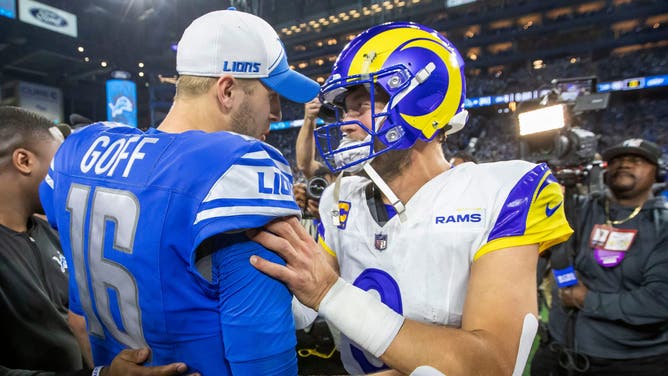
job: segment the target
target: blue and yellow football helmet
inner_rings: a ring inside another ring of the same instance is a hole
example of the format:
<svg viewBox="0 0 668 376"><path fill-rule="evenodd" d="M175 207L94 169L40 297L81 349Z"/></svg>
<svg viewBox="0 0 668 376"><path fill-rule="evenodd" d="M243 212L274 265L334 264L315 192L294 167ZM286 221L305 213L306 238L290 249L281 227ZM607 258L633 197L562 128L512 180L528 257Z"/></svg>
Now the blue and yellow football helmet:
<svg viewBox="0 0 668 376"><path fill-rule="evenodd" d="M337 121L315 129L316 145L325 162L332 171L340 171L361 163L389 150L411 148L418 139L428 141L436 137L438 130L445 128L446 135L462 129L468 115L463 107L465 96L464 62L459 53L452 44L437 31L419 24L406 22L390 22L369 29L350 41L340 54L333 67L331 75L321 88L320 101L335 111ZM383 111L377 113L372 105L372 123L371 129L357 120L343 121L345 95L358 85L364 85L370 93L372 104L380 89L390 98ZM356 124L369 134L362 142L346 142L341 127L347 124Z"/></svg>

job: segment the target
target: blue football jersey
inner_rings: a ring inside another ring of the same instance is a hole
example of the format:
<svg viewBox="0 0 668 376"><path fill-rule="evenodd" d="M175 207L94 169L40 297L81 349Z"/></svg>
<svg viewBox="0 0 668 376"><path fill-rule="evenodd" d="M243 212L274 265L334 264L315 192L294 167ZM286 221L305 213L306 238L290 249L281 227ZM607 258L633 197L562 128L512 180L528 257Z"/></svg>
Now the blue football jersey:
<svg viewBox="0 0 668 376"><path fill-rule="evenodd" d="M254 269L248 261L253 253L280 262L279 257L248 239L242 232L246 229L260 227L277 217L299 215L300 211L292 196L292 176L288 163L276 149L257 140L229 132L207 133L195 130L173 135L153 129L146 132L112 123L96 123L72 134L58 150L40 190L41 199L50 223L59 230L70 273L70 310L86 317L95 364L107 364L124 348L151 347L153 365L181 361L205 375L252 374L297 374L295 333L291 312L291 294L284 285ZM198 263L207 259L205 267Z"/></svg>

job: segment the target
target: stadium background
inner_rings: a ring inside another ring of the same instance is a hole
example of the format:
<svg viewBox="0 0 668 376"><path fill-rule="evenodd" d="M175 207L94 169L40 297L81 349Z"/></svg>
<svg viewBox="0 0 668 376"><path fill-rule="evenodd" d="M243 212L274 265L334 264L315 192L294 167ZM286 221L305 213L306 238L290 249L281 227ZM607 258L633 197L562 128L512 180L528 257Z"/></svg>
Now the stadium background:
<svg viewBox="0 0 668 376"><path fill-rule="evenodd" d="M275 26L286 47L290 64L297 70L323 83L335 58L347 41L369 26L392 20L410 20L428 25L440 31L457 46L465 60L470 121L464 130L448 139L445 147L448 154L467 149L480 161L495 161L520 157L517 112L525 103L538 100L542 90L550 90L552 80L588 76L595 76L598 89L611 93L607 108L577 115L577 124L599 135L599 151L632 136L657 142L668 155L668 0L428 0L181 0L0 0L0 104L20 105L51 114L54 121L68 121L69 115L76 113L93 120L107 120L110 104L106 94L107 82L114 77L137 88L132 108L139 128L156 127L169 110L175 87L159 78L175 76L175 51L179 36L190 21L203 13L232 6L259 15ZM294 165L294 145L303 109L302 105L283 100L283 122L276 125L267 142L279 148ZM313 340L307 335L301 341Z"/></svg>

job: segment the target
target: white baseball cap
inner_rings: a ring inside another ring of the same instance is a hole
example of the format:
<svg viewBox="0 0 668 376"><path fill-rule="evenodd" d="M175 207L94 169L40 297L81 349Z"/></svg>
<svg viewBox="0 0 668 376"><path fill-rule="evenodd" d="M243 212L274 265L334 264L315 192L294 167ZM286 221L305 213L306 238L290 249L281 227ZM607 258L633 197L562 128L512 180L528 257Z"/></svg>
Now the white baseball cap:
<svg viewBox="0 0 668 376"><path fill-rule="evenodd" d="M291 69L288 64L285 50L275 30L264 20L254 15L232 9L209 12L195 20L185 29L177 49L177 72L182 75L214 77L229 74L237 78L257 78L274 91L292 101L304 103L314 98L320 89L319 84L307 77Z"/></svg>

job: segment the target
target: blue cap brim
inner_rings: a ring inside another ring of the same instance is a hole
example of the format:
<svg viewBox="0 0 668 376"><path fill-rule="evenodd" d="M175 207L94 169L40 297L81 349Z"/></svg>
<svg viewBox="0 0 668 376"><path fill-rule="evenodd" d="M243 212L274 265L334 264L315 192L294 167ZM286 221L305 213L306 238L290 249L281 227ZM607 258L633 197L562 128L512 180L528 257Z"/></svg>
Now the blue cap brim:
<svg viewBox="0 0 668 376"><path fill-rule="evenodd" d="M292 101L300 103L305 103L315 98L319 91L320 87L318 83L303 75L291 69L287 63L287 60L283 59L273 71L269 77L260 79L264 84L282 96Z"/></svg>

